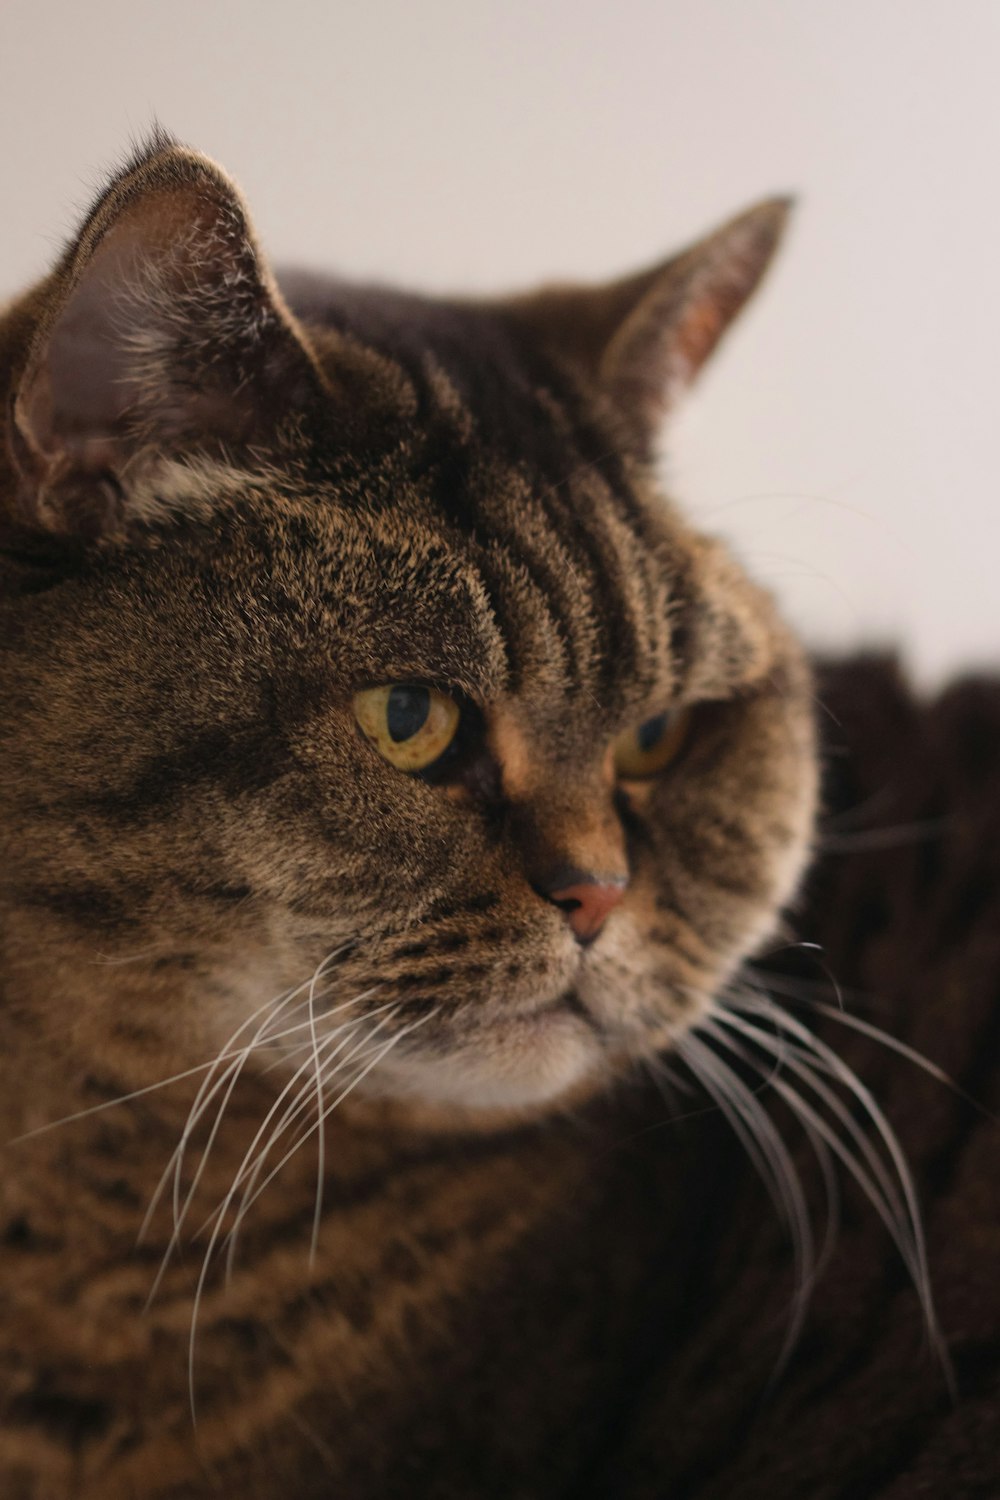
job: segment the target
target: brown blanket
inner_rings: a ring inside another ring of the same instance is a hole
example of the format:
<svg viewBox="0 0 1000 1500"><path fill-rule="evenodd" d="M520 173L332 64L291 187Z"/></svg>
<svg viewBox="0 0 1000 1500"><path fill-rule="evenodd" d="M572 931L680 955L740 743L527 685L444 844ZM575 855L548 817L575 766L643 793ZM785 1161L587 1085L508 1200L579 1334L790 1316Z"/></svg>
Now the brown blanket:
<svg viewBox="0 0 1000 1500"><path fill-rule="evenodd" d="M571 1491L577 1498L669 1496L669 1500L900 1499L1000 1497L1000 1128L988 1112L1000 1115L1000 682L961 681L928 706L917 705L889 661L864 659L824 669L819 685L829 762L822 853L797 922L800 938L823 946L824 956L794 948L772 959L774 984L794 1015L810 1018L809 1001L837 1003L828 975L836 976L848 1014L873 1022L944 1068L979 1109L892 1051L828 1019L817 1028L869 1084L892 1120L911 1163L922 1202L935 1300L954 1371L953 1394L927 1342L914 1286L876 1213L861 1193L845 1185L840 1233L794 1352L774 1391L767 1391L787 1321L791 1284L788 1244L765 1196L718 1119L707 1114L670 1128L696 1136L705 1200L691 1207L690 1244L663 1248L663 1262L650 1269L650 1312L644 1345L596 1443L593 1468ZM817 1186L817 1164L794 1121L782 1118L773 1106L808 1183ZM662 1322L660 1278L680 1278L681 1315Z"/></svg>

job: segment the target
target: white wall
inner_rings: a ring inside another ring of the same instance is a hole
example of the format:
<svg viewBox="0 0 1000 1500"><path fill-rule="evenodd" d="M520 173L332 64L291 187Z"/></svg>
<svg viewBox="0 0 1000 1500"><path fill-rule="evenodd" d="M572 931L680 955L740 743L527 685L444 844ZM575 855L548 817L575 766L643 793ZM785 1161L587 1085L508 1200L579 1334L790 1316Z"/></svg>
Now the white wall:
<svg viewBox="0 0 1000 1500"><path fill-rule="evenodd" d="M673 489L706 524L729 535L814 641L900 640L923 678L1000 656L995 434L1000 326L998 171L1000 167L1000 3L990 0L524 0L371 0L367 3L95 0L59 4L3 0L0 9L1 291L10 291L44 267L107 166L153 117L223 162L244 185L273 256L432 288L493 289L557 275L604 276L653 260L751 199L776 189L801 193L800 216L775 275L676 426L670 452Z"/></svg>

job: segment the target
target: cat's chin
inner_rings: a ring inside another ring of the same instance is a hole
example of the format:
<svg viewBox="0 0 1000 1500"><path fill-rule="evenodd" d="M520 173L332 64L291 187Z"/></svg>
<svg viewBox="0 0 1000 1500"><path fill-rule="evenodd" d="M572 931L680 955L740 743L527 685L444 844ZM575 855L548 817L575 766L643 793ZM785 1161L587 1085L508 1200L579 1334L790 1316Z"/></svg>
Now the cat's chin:
<svg viewBox="0 0 1000 1500"><path fill-rule="evenodd" d="M592 1023L565 1000L534 1014L509 1019L494 1031L483 1029L473 1045L460 1043L434 1050L416 1049L405 1059L386 1059L387 1065L374 1073L365 1098L449 1114L513 1117L530 1117L590 1093L611 1077L609 1050Z"/></svg>

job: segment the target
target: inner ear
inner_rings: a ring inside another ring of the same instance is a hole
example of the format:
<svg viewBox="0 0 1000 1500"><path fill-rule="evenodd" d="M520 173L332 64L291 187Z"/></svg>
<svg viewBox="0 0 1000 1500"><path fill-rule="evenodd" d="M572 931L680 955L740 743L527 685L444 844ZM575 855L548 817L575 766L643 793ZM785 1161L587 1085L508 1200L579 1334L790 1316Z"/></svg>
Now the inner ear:
<svg viewBox="0 0 1000 1500"><path fill-rule="evenodd" d="M21 481L22 508L29 522L62 532L100 531L135 512L138 492L165 458L195 453L226 454L271 446L319 395L323 384L301 331L289 313L259 251L243 201L234 185L207 158L161 143L112 183L47 288L47 303L13 400L11 450Z"/></svg>

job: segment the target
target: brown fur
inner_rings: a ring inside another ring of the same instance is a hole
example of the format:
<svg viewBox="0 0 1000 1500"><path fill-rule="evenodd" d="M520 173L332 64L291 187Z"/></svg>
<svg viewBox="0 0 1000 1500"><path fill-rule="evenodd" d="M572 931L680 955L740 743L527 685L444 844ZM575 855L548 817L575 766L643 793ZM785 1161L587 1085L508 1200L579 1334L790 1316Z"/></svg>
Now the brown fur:
<svg viewBox="0 0 1000 1500"><path fill-rule="evenodd" d="M0 473L4 835L0 859L4 1179L0 1189L3 1496L328 1495L557 1493L581 1465L645 1294L627 1268L686 1214L691 1168L679 1158L668 1191L645 1157L609 1158L622 1118L603 1099L700 1021L744 958L773 931L807 855L817 779L809 680L800 650L771 605L718 544L693 533L656 493L648 461L659 395L690 379L764 271L786 209L766 203L655 272L612 287L466 305L291 278L278 293L235 189L213 164L160 138L113 181L54 274L6 313L0 335L7 432ZM443 781L404 776L356 732L350 701L360 687L408 680L441 685L467 706L461 751ZM302 1110L266 1159L269 1170L345 1084L358 1093L326 1122L316 1254L309 1256L318 1171L313 1134L246 1214L227 1285L217 1239L193 1233L225 1200L273 1105L298 1068ZM209 1062L246 1041L271 1000L306 987L315 1034L256 1048L187 1143L180 1200L202 1166L177 1245L167 1188L136 1251L136 1234ZM609 784L608 746L621 731L683 706L693 722L678 763L643 788ZM621 867L629 887L595 943L582 950L550 890ZM317 1091L310 1050L346 1013L351 1052ZM620 1202L622 1236L595 1262L587 1228ZM664 1197L662 1215L635 1217L647 1184Z"/></svg>

